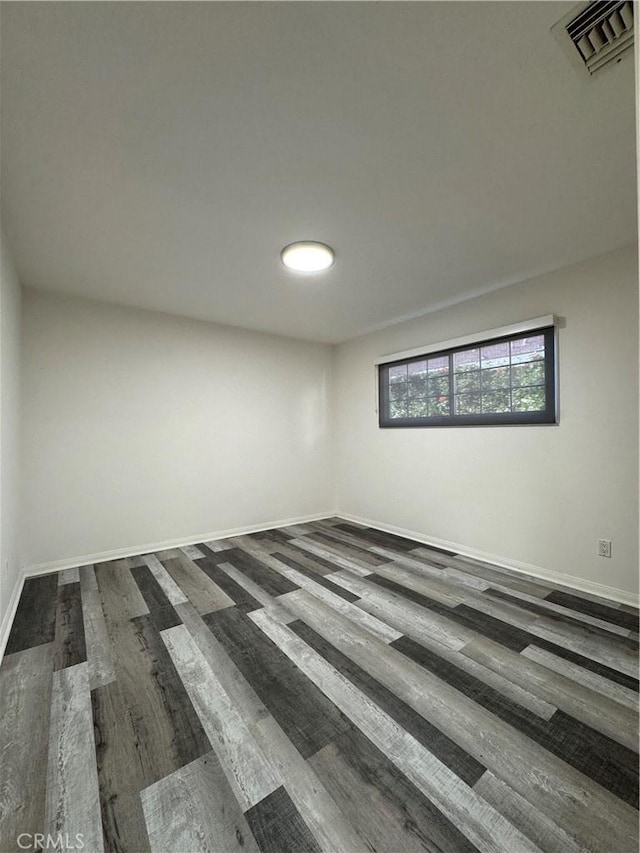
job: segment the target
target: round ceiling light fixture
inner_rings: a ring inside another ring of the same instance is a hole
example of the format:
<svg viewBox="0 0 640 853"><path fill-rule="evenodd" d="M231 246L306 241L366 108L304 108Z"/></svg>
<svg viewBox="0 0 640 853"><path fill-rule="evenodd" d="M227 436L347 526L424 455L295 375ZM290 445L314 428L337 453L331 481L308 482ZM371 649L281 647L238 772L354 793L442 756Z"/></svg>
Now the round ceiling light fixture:
<svg viewBox="0 0 640 853"><path fill-rule="evenodd" d="M282 262L287 267L297 272L311 273L323 271L331 267L334 261L334 252L332 248L323 243L311 241L300 241L285 246L281 253Z"/></svg>

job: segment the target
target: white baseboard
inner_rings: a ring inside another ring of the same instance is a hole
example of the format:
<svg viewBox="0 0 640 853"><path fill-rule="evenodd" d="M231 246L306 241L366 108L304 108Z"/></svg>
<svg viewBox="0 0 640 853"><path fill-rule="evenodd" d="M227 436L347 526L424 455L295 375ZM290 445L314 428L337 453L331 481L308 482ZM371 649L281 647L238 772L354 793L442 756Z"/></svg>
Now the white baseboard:
<svg viewBox="0 0 640 853"><path fill-rule="evenodd" d="M544 568L536 565L507 559L499 555L491 554L456 543L434 537L428 537L421 533L342 512L337 511L333 514L341 518L423 543L454 552L459 555L548 581L573 591L588 593L606 599L636 607L640 604L639 596L633 593Z"/></svg>
<svg viewBox="0 0 640 853"><path fill-rule="evenodd" d="M158 542L90 554L54 561L32 565L24 569L24 575L28 577L50 573L80 566L136 556L149 553L192 545L203 542L228 538L296 524L300 524L334 516L332 511L310 515L273 521L247 526L223 530Z"/></svg>
<svg viewBox="0 0 640 853"><path fill-rule="evenodd" d="M25 579L25 575L24 571L20 571L13 588L7 609L0 624L0 661L2 660L20 598Z"/></svg>

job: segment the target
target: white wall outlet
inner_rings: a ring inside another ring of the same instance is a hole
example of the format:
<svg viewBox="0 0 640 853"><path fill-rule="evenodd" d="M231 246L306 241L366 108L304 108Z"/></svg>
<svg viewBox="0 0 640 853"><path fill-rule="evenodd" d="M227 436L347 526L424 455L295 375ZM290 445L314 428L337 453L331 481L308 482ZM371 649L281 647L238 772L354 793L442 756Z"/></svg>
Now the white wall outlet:
<svg viewBox="0 0 640 853"><path fill-rule="evenodd" d="M611 558L611 540L599 539L598 542L598 556Z"/></svg>

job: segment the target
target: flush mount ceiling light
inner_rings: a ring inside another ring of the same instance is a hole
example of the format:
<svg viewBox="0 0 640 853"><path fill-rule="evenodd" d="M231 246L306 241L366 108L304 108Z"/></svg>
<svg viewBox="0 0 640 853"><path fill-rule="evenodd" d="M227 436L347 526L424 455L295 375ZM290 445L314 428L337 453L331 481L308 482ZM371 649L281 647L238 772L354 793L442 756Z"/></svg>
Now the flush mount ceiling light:
<svg viewBox="0 0 640 853"><path fill-rule="evenodd" d="M297 272L319 272L330 268L334 261L334 252L332 248L323 243L311 241L300 241L288 245L281 251L281 258L284 265Z"/></svg>

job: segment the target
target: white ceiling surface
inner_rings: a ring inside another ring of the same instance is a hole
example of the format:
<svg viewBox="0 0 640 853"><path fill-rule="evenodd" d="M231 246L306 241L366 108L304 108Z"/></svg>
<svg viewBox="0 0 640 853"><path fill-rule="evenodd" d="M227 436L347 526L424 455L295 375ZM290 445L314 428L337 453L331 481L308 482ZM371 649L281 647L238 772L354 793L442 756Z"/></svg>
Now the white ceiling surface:
<svg viewBox="0 0 640 853"><path fill-rule="evenodd" d="M608 251L636 239L634 88L633 57L591 79L577 75L549 29L573 4L549 2L393 3L3 3L2 12L2 156L5 225L23 285L324 342L338 342L397 320ZM336 265L329 273L299 278L281 266L279 249L298 238L326 241L336 249Z"/></svg>

